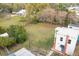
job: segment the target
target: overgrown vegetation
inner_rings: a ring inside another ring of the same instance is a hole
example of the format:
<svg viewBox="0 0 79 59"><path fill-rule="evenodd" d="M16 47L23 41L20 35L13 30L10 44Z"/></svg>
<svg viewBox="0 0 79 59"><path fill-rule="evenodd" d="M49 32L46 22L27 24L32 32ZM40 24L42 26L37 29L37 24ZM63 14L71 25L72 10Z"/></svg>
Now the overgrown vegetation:
<svg viewBox="0 0 79 59"><path fill-rule="evenodd" d="M9 46L17 42L14 41L16 40L8 37L0 37L0 47L4 48Z"/></svg>
<svg viewBox="0 0 79 59"><path fill-rule="evenodd" d="M67 25L71 22L67 19L65 19L64 22L64 26L69 26Z"/></svg>
<svg viewBox="0 0 79 59"><path fill-rule="evenodd" d="M45 50L50 50L52 46L53 42L53 37L48 37L50 38L43 40L39 40L37 43L39 44L37 46L40 48L47 49ZM52 34L52 36L53 36L53 35Z"/></svg>
<svg viewBox="0 0 79 59"><path fill-rule="evenodd" d="M11 25L7 30L10 37L12 37L17 40L15 41L18 43L22 43L27 40L27 33L25 29L21 26L17 25Z"/></svg>
<svg viewBox="0 0 79 59"><path fill-rule="evenodd" d="M2 34L6 32L6 30L4 28L0 27L0 34Z"/></svg>

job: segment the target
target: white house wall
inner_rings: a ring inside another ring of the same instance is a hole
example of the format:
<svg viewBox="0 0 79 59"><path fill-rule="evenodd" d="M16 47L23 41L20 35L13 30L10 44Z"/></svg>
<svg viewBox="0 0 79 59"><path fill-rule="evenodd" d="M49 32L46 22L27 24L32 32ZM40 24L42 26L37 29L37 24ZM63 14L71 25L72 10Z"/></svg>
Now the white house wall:
<svg viewBox="0 0 79 59"><path fill-rule="evenodd" d="M65 40L66 42L65 36L60 34L57 34L56 41L56 45L55 49L58 49L56 50L61 51L61 49L60 45L65 45ZM63 41L60 41L60 37L63 37Z"/></svg>
<svg viewBox="0 0 79 59"><path fill-rule="evenodd" d="M73 40L71 42L71 44L67 44L67 46L66 53L70 55L74 55L73 54L75 50L77 40L77 36L73 37L69 37L69 39Z"/></svg>
<svg viewBox="0 0 79 59"><path fill-rule="evenodd" d="M67 42L67 48L65 53L67 53L69 55L73 55L76 45L78 36L79 35L79 31L77 30L72 29L68 28L63 28L65 27L61 28L56 28L57 32L55 34L56 40L55 49L59 51L61 51L61 49L60 45L64 45L65 47L66 41L66 37L68 34L70 41L71 39L71 44L68 44ZM61 43L60 38L61 37L63 37L63 41Z"/></svg>

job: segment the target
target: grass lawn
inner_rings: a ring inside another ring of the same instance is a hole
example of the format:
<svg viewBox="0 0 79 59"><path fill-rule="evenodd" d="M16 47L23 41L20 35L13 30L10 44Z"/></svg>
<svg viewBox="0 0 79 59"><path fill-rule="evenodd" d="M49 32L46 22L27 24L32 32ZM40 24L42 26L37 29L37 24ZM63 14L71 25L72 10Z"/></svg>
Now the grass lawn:
<svg viewBox="0 0 79 59"><path fill-rule="evenodd" d="M15 16L13 17L8 18L10 19L0 18L0 26L4 27L5 28L11 25L19 25L22 24L20 25L24 24L19 21L23 19L22 18L18 16L19 17Z"/></svg>
<svg viewBox="0 0 79 59"><path fill-rule="evenodd" d="M25 27L29 35L29 40L31 40L32 41L32 46L34 44L34 45L40 45L42 48L45 48L45 47L48 48L47 46L44 45L44 46L43 45L44 43L47 43L45 41L47 41L47 40L52 40L53 39L53 33L54 31L53 30L54 30L54 26L51 25L51 24L38 23L38 24L30 24L30 25ZM40 43L38 44L38 43ZM41 43L41 44L40 44ZM43 43L43 44L42 43ZM42 44L42 45L41 44ZM51 46L51 45L50 46ZM43 47L42 46L43 46Z"/></svg>

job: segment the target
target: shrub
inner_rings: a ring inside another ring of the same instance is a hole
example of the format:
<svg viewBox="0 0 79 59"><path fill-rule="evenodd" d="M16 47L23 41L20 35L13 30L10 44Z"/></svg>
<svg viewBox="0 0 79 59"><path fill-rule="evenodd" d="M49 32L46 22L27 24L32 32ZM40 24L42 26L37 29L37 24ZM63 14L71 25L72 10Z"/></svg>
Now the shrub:
<svg viewBox="0 0 79 59"><path fill-rule="evenodd" d="M75 13L73 13L65 11L58 11L60 10L56 11L55 9L49 8L47 8L43 10L37 15L37 20L41 22L50 23L63 25L63 22L68 20L63 20L66 19L67 19L73 23L73 22L76 23L78 19L77 18Z"/></svg>
<svg viewBox="0 0 79 59"><path fill-rule="evenodd" d="M8 29L8 31L7 31L10 37L12 37L17 40L15 41L18 43L22 43L27 39L27 35L26 31L22 26L16 25L11 25Z"/></svg>
<svg viewBox="0 0 79 59"><path fill-rule="evenodd" d="M7 47L15 43L15 40L11 38L5 37L0 37L0 47Z"/></svg>
<svg viewBox="0 0 79 59"><path fill-rule="evenodd" d="M31 16L31 23L34 24L38 23L39 22L36 17L37 16Z"/></svg>
<svg viewBox="0 0 79 59"><path fill-rule="evenodd" d="M1 27L0 28L0 34L2 34L6 32L6 30Z"/></svg>
<svg viewBox="0 0 79 59"><path fill-rule="evenodd" d="M34 24L36 24L40 22L36 19L33 19L31 23Z"/></svg>
<svg viewBox="0 0 79 59"><path fill-rule="evenodd" d="M56 13L54 9L48 8L50 9L46 8L48 9L45 9L38 14L37 17L38 21L43 22L52 23L56 15Z"/></svg>
<svg viewBox="0 0 79 59"><path fill-rule="evenodd" d="M67 25L71 22L67 19L65 19L64 22L64 26L69 26Z"/></svg>

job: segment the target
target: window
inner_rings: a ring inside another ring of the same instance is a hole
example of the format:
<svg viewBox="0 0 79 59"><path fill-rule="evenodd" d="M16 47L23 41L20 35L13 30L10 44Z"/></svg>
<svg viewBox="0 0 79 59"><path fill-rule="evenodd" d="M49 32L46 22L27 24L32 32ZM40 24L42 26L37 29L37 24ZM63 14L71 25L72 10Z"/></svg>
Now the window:
<svg viewBox="0 0 79 59"><path fill-rule="evenodd" d="M64 38L60 37L60 41L63 41L63 39Z"/></svg>
<svg viewBox="0 0 79 59"><path fill-rule="evenodd" d="M73 27L68 27L71 28Z"/></svg>
<svg viewBox="0 0 79 59"><path fill-rule="evenodd" d="M71 40L68 40L68 44L71 44Z"/></svg>

